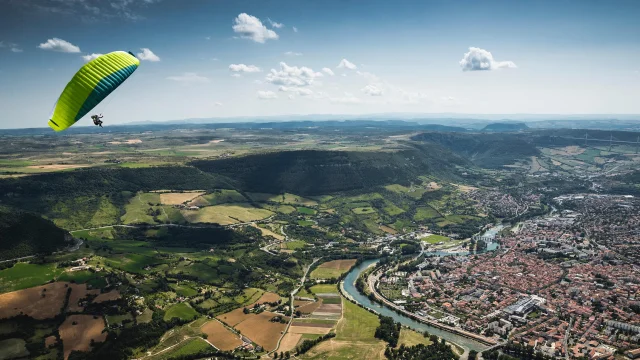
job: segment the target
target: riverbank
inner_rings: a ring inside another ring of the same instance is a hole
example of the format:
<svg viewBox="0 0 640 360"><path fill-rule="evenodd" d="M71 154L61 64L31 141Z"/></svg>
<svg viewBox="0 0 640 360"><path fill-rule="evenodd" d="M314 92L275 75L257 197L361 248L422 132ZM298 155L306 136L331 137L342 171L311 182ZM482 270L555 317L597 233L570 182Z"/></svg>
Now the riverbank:
<svg viewBox="0 0 640 360"><path fill-rule="evenodd" d="M480 352L486 350L489 346L469 338L443 330L443 329L420 322L402 314L398 314L393 310L385 306L372 301L357 290L355 286L355 282L362 272L376 264L379 260L367 260L351 270L340 284L339 288L345 298L355 303L376 314L391 317L397 322L405 326L422 333L426 331L462 348L467 351L472 350Z"/></svg>

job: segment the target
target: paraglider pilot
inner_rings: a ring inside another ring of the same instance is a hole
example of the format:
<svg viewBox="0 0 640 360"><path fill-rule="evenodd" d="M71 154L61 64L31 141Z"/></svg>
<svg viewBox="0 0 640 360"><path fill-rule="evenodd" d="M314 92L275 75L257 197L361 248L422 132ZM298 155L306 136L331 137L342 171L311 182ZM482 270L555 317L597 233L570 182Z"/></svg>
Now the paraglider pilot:
<svg viewBox="0 0 640 360"><path fill-rule="evenodd" d="M99 115L92 115L91 118L93 121L94 125L97 125L101 127L102 129L102 123L104 123L100 120L103 116L101 114Z"/></svg>

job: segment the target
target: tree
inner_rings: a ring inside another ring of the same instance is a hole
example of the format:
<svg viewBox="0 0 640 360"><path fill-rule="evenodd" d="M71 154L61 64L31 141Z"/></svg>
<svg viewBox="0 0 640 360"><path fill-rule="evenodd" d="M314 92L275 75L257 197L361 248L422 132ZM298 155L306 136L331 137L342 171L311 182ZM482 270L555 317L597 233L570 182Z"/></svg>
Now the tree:
<svg viewBox="0 0 640 360"><path fill-rule="evenodd" d="M469 354L468 355L468 360L475 360L477 358L477 354L478 354L476 350L470 350Z"/></svg>

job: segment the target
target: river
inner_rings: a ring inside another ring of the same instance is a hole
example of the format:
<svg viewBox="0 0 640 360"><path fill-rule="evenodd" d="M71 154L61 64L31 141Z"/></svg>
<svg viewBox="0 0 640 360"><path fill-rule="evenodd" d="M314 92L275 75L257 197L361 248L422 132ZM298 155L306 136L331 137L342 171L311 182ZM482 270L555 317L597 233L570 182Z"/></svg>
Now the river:
<svg viewBox="0 0 640 360"><path fill-rule="evenodd" d="M359 303L367 308L371 309L382 315L391 317L396 321L415 330L422 332L427 331L448 341L457 344L470 350L483 351L489 347L471 339L424 324L399 314L385 306L373 302L359 292L355 287L355 283L360 274L372 264L378 262L378 260L367 260L350 271L344 279L344 290L354 299ZM454 253L442 251L424 252L425 255L451 256L454 255L469 255L467 251ZM482 236L494 237L504 226L499 225L488 230ZM496 242L489 242L486 251L492 251L497 249L498 245Z"/></svg>

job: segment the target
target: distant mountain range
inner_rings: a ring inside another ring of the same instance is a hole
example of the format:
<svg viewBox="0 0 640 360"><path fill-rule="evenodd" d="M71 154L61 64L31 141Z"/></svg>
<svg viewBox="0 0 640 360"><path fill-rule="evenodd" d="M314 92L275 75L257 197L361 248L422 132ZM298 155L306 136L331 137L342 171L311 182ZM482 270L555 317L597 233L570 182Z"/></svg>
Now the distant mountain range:
<svg viewBox="0 0 640 360"><path fill-rule="evenodd" d="M352 127L389 127L447 132L483 131L486 127L488 131L497 124L506 124L521 123L532 129L584 129L640 131L640 115L528 115L524 114L502 115L433 114L394 113L396 114L347 115L299 115L252 117L212 118L188 119L165 121L142 121L116 125L108 125L104 130L91 126L73 126L61 134L96 133L103 131L121 132L183 129L218 128L255 129L265 128L282 129L325 127L339 128ZM11 129L0 129L0 135L54 135L53 131L48 128Z"/></svg>

